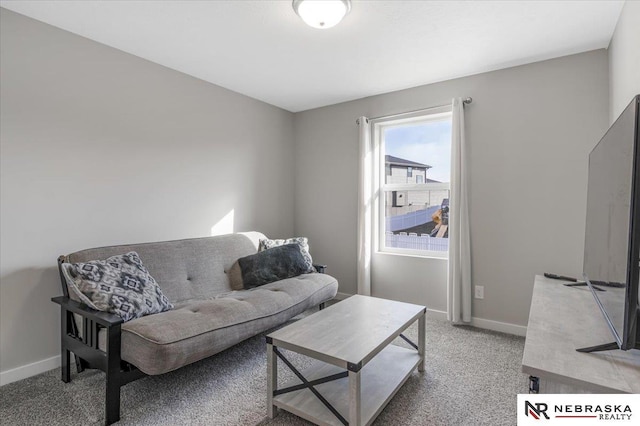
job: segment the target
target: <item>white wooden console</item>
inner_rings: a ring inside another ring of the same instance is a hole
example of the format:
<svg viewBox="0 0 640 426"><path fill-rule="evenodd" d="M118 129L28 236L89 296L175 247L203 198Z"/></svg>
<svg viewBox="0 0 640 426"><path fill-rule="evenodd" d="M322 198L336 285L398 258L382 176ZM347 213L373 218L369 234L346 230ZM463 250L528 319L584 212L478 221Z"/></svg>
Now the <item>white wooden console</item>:
<svg viewBox="0 0 640 426"><path fill-rule="evenodd" d="M588 287L565 287L563 281L549 279L536 275L529 318L522 364L522 371L531 376L539 378L539 393L640 393L640 350L624 351L617 350L588 353L579 353L576 349L610 342L614 340L605 320Z"/></svg>

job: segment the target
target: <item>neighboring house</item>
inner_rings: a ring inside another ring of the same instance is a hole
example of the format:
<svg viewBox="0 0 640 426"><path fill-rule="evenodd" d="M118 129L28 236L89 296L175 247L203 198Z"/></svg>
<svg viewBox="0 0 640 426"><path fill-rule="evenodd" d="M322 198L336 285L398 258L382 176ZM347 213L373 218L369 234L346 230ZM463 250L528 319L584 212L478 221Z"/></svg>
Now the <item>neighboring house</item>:
<svg viewBox="0 0 640 426"><path fill-rule="evenodd" d="M417 183L415 184L425 183L427 180L426 175L428 169L432 168L432 166L412 161L389 155L385 155L386 183L390 184Z"/></svg>
<svg viewBox="0 0 640 426"><path fill-rule="evenodd" d="M387 217L400 215L424 209L428 207L441 204L442 200L449 197L448 191L426 189L423 191L412 190L392 191L386 192L386 209ZM385 172L387 184L413 184L440 183L438 181L427 178L427 172L432 166L401 158L389 155L385 155Z"/></svg>

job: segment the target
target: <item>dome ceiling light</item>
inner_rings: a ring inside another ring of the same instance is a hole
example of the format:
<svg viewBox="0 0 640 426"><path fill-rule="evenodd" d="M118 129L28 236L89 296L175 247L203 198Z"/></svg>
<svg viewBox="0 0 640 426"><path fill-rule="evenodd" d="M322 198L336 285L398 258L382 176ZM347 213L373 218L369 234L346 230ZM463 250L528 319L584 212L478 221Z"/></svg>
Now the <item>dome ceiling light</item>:
<svg viewBox="0 0 640 426"><path fill-rule="evenodd" d="M305 23L314 28L323 29L330 28L338 24L351 9L351 0L293 0L293 9L301 18Z"/></svg>

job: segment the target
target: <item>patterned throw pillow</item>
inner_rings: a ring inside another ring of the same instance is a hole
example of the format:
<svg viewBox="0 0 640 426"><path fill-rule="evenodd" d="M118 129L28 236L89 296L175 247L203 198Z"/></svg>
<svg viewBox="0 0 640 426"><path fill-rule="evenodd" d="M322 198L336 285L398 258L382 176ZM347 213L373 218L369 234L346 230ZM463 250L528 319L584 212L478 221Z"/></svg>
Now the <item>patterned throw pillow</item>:
<svg viewBox="0 0 640 426"><path fill-rule="evenodd" d="M276 247L295 243L300 246L301 253L304 259L307 266L307 269L305 273L315 272L315 268L313 266L313 261L309 251L308 239L305 237L295 237L287 239L277 239L273 240L267 239L261 239L259 242L259 252Z"/></svg>
<svg viewBox="0 0 640 426"><path fill-rule="evenodd" d="M94 309L119 315L125 322L146 315L171 310L173 306L162 292L155 280L143 264L138 254L134 251L125 254L113 256L105 260L100 260L71 264L63 263L63 273L70 284L69 287L82 302Z"/></svg>

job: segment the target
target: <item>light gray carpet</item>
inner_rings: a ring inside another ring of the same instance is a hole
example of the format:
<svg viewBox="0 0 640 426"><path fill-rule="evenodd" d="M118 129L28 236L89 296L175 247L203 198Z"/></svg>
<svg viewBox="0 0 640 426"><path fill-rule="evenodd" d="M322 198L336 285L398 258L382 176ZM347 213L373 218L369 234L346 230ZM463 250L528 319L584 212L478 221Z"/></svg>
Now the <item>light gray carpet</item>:
<svg viewBox="0 0 640 426"><path fill-rule="evenodd" d="M516 394L526 392L527 379L520 371L524 338L467 327L455 327L427 313L427 328L426 371L422 374L414 372L377 419L373 425L512 425L516 423ZM124 386L121 392L121 419L118 425L256 425L265 426L288 425L310 425L305 421L283 411L273 420L266 419L266 359L264 335L259 335L213 357L164 375L147 377ZM104 373L94 370L72 375L72 382L62 383L57 369L0 388L0 424L5 425L103 425ZM287 351L288 358L298 367L304 367L310 360ZM405 334L417 342L417 326L412 326ZM288 371L281 363L281 379ZM395 344L407 346L399 340Z"/></svg>

